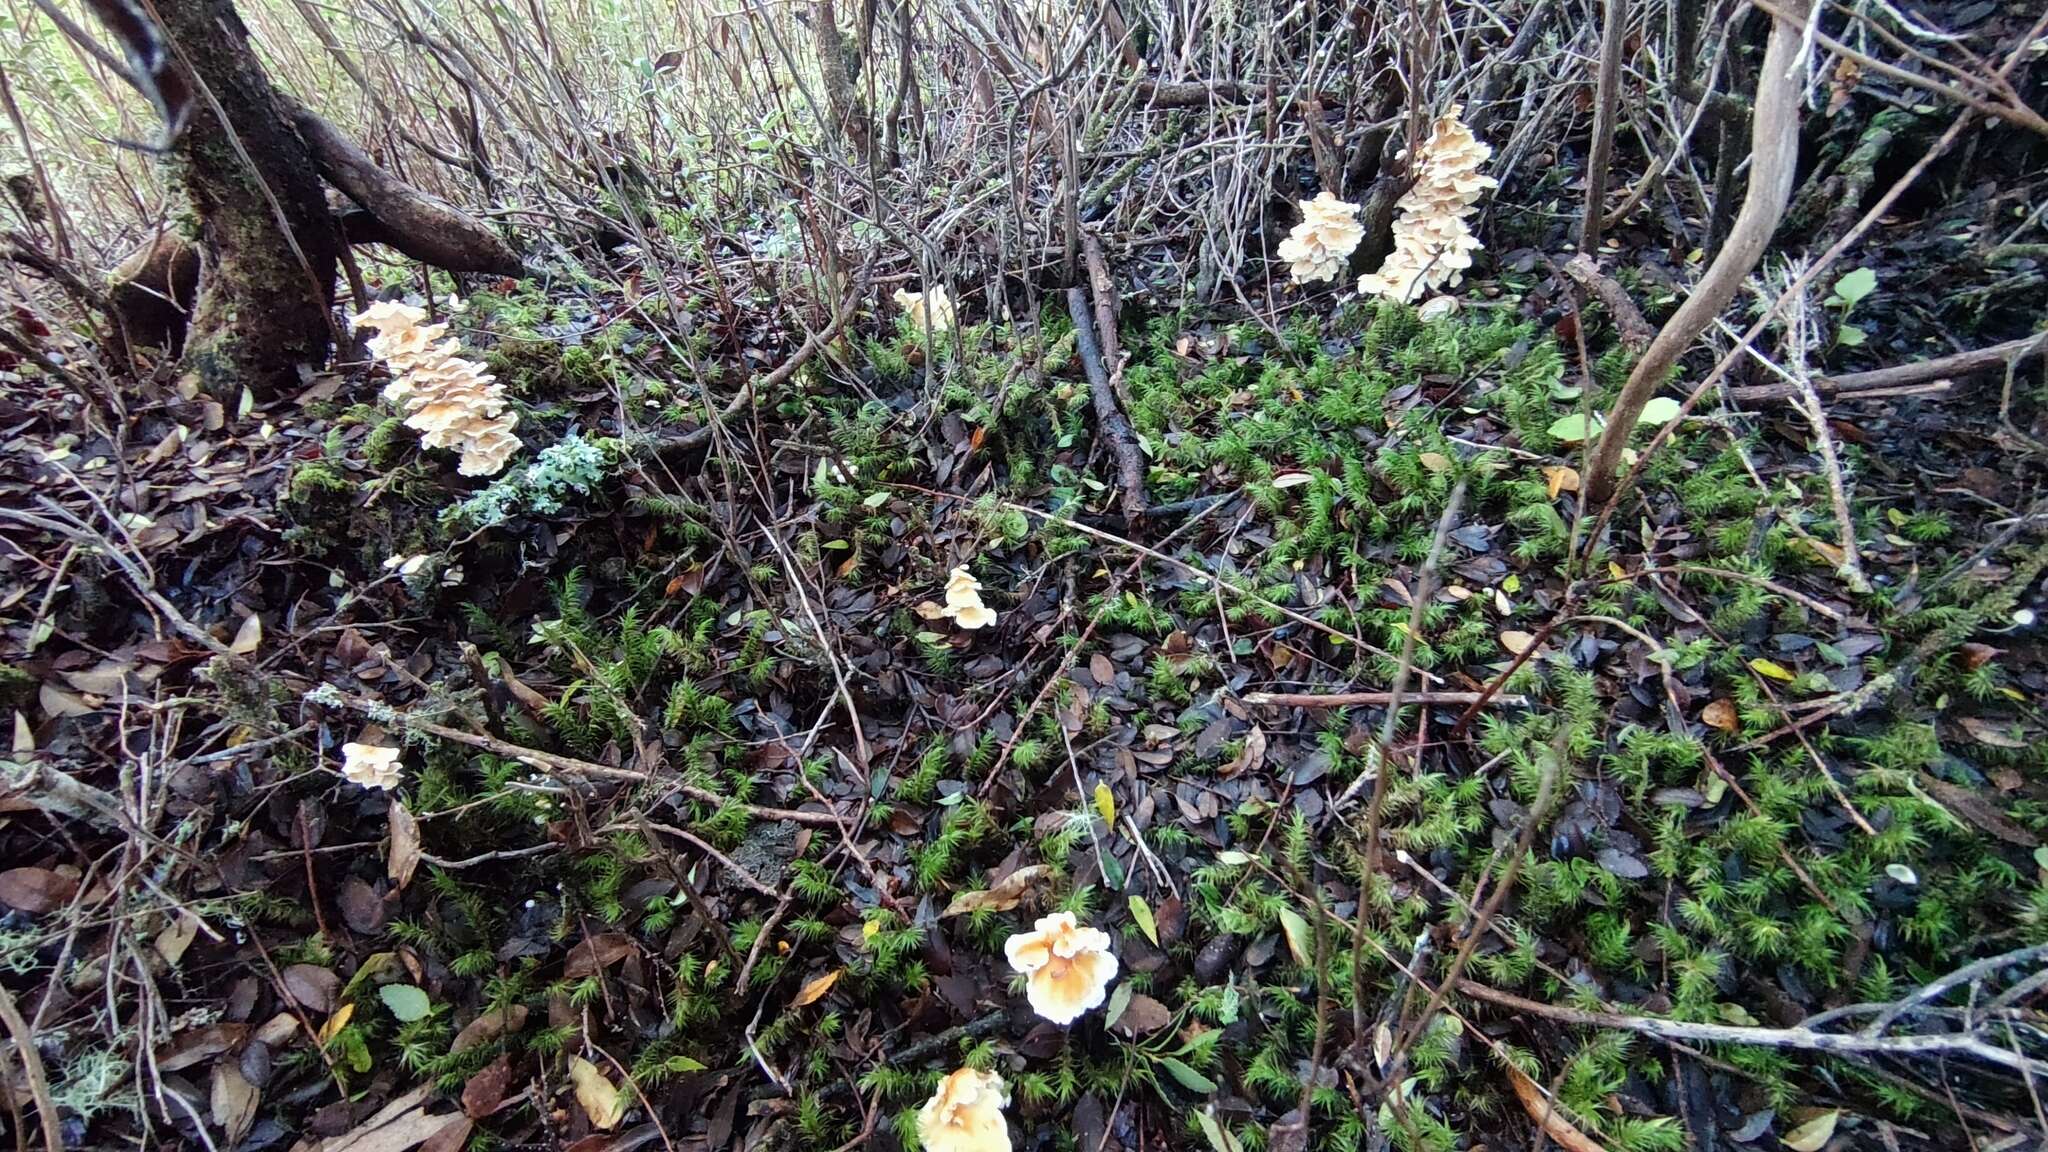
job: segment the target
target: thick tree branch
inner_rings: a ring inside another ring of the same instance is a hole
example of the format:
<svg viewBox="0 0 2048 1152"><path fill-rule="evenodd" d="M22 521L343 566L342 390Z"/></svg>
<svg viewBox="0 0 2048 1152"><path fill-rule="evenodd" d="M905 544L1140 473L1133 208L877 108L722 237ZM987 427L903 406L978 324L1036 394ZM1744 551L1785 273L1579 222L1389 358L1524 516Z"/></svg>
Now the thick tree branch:
<svg viewBox="0 0 2048 1152"><path fill-rule="evenodd" d="M374 218L378 227L369 231L358 221L349 227L351 242L373 239L389 245L409 257L449 271L518 276L524 271L517 255L502 238L469 215L391 175L331 123L291 97L280 96L312 152L322 175Z"/></svg>

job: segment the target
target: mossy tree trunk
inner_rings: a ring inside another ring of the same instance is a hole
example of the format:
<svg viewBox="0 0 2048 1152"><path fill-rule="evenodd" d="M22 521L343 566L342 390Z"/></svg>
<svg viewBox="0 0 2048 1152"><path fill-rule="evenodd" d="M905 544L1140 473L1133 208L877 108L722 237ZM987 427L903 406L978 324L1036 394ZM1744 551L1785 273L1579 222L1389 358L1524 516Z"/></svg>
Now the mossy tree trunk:
<svg viewBox="0 0 2048 1152"><path fill-rule="evenodd" d="M155 104L164 121L166 165L185 206L174 228L148 240L110 276L109 308L128 342L182 347L181 364L211 393L233 399L245 389L260 399L297 386L303 370L322 366L340 329L332 310L336 272L349 244L379 243L449 271L518 276L523 264L505 239L483 223L383 170L348 136L272 85L231 0L155 0L148 13L128 0L84 0L127 55L127 81ZM347 199L329 203L328 184Z"/></svg>
<svg viewBox="0 0 2048 1152"><path fill-rule="evenodd" d="M329 309L343 237L329 209L313 155L256 56L247 31L230 0L157 0L156 10L196 93L189 122L175 144L170 165L190 211L184 227L201 252L200 283L184 346L183 363L210 393L236 397L244 387L260 399L297 385L301 369L323 366L334 329Z"/></svg>

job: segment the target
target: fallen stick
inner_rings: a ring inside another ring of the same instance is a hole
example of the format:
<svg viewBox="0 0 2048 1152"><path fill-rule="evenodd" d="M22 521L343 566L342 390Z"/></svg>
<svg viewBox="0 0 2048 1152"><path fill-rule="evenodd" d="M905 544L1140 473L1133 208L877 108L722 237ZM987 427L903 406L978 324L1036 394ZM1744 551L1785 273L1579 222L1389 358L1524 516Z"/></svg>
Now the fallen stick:
<svg viewBox="0 0 2048 1152"><path fill-rule="evenodd" d="M1812 383L1824 398L1873 398L1881 396L1952 390L1955 378L2000 369L2048 351L2048 333L2039 333L1988 347L1880 369L1816 378ZM1783 400L1796 395L1798 390L1789 383L1730 388L1730 397L1743 401Z"/></svg>
<svg viewBox="0 0 2048 1152"><path fill-rule="evenodd" d="M763 377L744 386L716 413L716 420L691 431L655 440L651 446L654 453L663 458L686 453L709 442L716 427L745 409L760 393L783 385L805 364L834 340L855 316L855 303L866 286L861 282L842 304L837 316L825 328L810 336L780 365Z"/></svg>
<svg viewBox="0 0 2048 1152"><path fill-rule="evenodd" d="M558 773L591 778L646 782L662 779L654 773L606 765L520 746L494 737L468 732L392 710L388 704L344 695L345 704L368 715L390 719L407 728L434 737L474 747L495 755ZM785 821L818 827L840 827L840 819L834 814L739 804L749 816L768 820ZM675 780L671 785L690 797L709 804L722 805L738 802L709 790Z"/></svg>
<svg viewBox="0 0 2048 1152"><path fill-rule="evenodd" d="M1965 1055L2036 1078L2048 1073L2048 1064L1986 1041L1972 1033L1870 1035L1821 1032L1802 1027L1780 1028L1685 1022L1663 1018L1588 1011L1531 1000L1462 978L1456 985L1460 993L1519 1012L1583 1026L1635 1032L1663 1040L1746 1045L1820 1052L1852 1058Z"/></svg>
<svg viewBox="0 0 2048 1152"><path fill-rule="evenodd" d="M1625 347L1639 355L1650 343L1657 334L1622 286L1600 269L1592 257L1583 252L1570 260L1564 267L1565 272L1593 294L1606 309L1614 323Z"/></svg>
<svg viewBox="0 0 2048 1152"><path fill-rule="evenodd" d="M1078 286L1067 289L1068 308L1076 333L1076 345L1090 386L1098 434L1108 441L1117 465L1122 502L1126 523L1136 524L1144 515L1146 503L1144 489L1145 466L1130 424L1118 405L1097 337L1086 290Z"/></svg>
<svg viewBox="0 0 2048 1152"><path fill-rule="evenodd" d="M1245 704L1309 708L1339 708L1357 706L1384 706L1392 701L1394 693L1365 691L1321 694L1253 692L1241 697ZM1525 707L1529 705L1527 696L1494 694L1490 698L1480 691L1408 691L1400 694L1400 702L1404 704L1439 705L1468 705L1485 701L1505 707Z"/></svg>

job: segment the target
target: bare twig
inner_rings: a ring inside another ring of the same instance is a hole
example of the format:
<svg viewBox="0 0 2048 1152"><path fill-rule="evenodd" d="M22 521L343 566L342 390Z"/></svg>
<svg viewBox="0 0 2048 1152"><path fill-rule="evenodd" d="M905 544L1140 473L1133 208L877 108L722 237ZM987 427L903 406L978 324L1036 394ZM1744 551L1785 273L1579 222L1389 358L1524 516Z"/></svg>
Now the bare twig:
<svg viewBox="0 0 2048 1152"><path fill-rule="evenodd" d="M1255 692L1245 694L1242 698L1245 704L1318 709L1363 706L1386 706L1396 701L1395 692L1360 692L1312 693L1289 693ZM1502 707L1527 707L1530 702L1527 697L1515 694L1486 696L1479 691L1408 691L1399 696L1399 702L1422 705L1470 704L1489 702Z"/></svg>

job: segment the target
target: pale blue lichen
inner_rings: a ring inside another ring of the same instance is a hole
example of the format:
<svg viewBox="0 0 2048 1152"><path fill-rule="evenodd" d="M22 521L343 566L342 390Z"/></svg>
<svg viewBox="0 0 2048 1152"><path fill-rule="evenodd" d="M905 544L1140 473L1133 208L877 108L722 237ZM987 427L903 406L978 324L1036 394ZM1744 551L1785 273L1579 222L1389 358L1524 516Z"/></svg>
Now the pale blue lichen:
<svg viewBox="0 0 2048 1152"><path fill-rule="evenodd" d="M519 514L551 515L562 510L565 500L572 495L588 496L603 480L614 463L619 444L615 439L589 440L573 434L540 452L534 462L501 478L444 513L450 522L478 529L493 527Z"/></svg>

